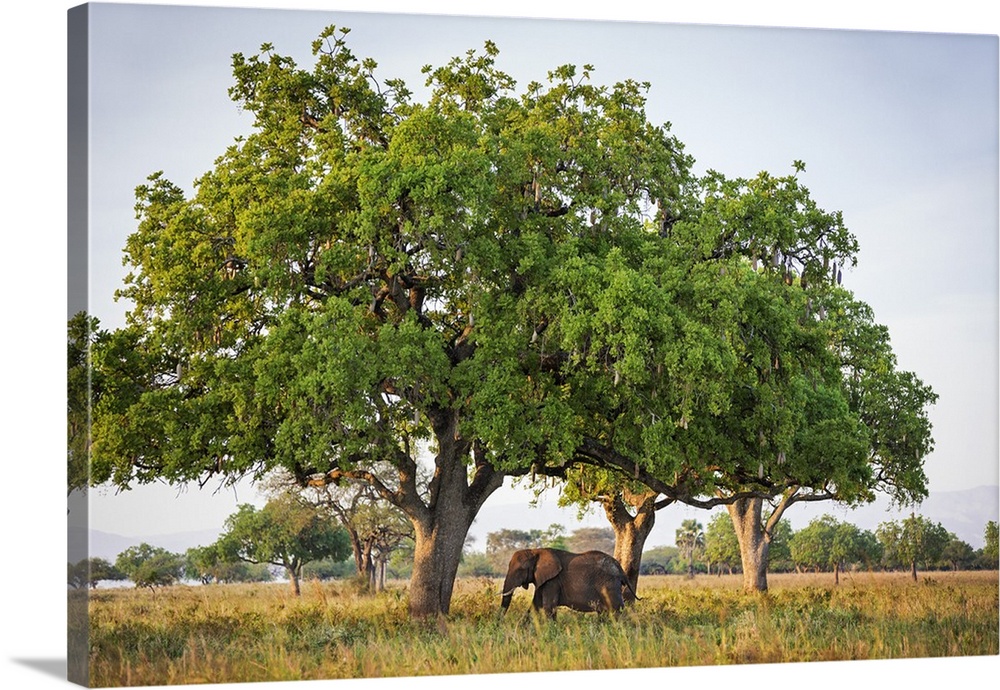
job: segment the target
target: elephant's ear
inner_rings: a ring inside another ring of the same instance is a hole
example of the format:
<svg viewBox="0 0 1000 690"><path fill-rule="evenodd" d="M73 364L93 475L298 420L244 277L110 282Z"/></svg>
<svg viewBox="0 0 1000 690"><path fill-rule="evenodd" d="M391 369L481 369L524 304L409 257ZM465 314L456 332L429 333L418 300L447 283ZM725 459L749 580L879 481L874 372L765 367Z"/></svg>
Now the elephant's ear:
<svg viewBox="0 0 1000 690"><path fill-rule="evenodd" d="M536 586L540 585L557 576L562 569L562 565L557 557L549 551L543 549L538 556L535 571L535 582Z"/></svg>

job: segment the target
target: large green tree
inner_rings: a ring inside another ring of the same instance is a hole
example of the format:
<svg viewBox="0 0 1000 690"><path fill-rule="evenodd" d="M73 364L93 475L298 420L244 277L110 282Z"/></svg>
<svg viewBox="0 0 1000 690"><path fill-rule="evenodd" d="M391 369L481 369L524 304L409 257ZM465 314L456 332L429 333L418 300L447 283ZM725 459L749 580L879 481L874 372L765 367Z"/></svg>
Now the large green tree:
<svg viewBox="0 0 1000 690"><path fill-rule="evenodd" d="M841 215L820 210L798 178L805 165L795 161L795 173L778 178L764 172L752 179L729 180L714 171L698 181L683 218L659 232L642 263L600 272L607 291L597 291L589 301L607 307L565 321L575 324L584 342L611 342L610 354L600 351L612 374L588 385L597 392L580 414L585 430L576 458L617 472L609 475L583 468L581 478L568 484L569 500L596 500L619 509L610 521L624 526L618 533L641 551L640 521L649 526L655 511L677 501L704 508L726 505L740 540L748 589L766 589L767 552L774 530L762 521L764 504L776 502L771 518L776 525L788 505L801 500L852 499L864 480L866 433L847 400L835 328L824 305L838 292L844 264L853 262L858 244L843 225ZM625 558L637 564L637 553ZM577 391L589 384L577 381ZM643 310L628 308L642 302Z"/></svg>
<svg viewBox="0 0 1000 690"><path fill-rule="evenodd" d="M720 411L694 416L683 425L688 433L679 435L675 458L683 458L673 486L662 485L669 478L652 463L652 488L695 505L711 506L712 501L688 501L684 494L707 493L726 506L740 542L745 589L767 590L767 564L775 530L786 510L797 502L832 500L852 504L873 500L876 492L888 493L896 502L912 502L927 495L922 460L932 448L927 408L937 398L914 374L898 370L886 328L874 322L871 309L840 286L842 271L835 262L845 260L827 245L836 240L848 253L854 242L843 235L839 214L824 214L814 207L794 176L780 180L763 174L754 180L717 185L700 223L716 222L752 237L770 232L771 224L801 237L800 255L773 252L765 263L753 252L748 267L729 272L738 278L727 302L730 325L724 331L732 365L725 370L730 395Z"/></svg>
<svg viewBox="0 0 1000 690"><path fill-rule="evenodd" d="M839 215L820 210L795 175L729 180L714 171L697 180L690 172L692 161L666 126L649 123L644 110L647 85L628 80L607 87L591 83L591 68L559 67L521 90L496 64L498 49L491 43L439 67L426 67L426 101L416 104L402 81L376 79L374 61L354 58L343 32L330 27L314 43L315 66L307 71L266 44L257 56L234 56L233 100L256 117L254 131L227 150L188 196L158 173L137 189L138 226L124 248L131 270L121 294L133 304L127 327L109 336L93 366L118 383L95 404L92 481L127 486L135 482L260 478L281 467L302 484L364 480L412 521L415 545L409 609L417 617L446 614L468 527L506 475L565 475L582 462L632 482L630 499L608 504L638 527L628 547L637 574L644 528L636 516L676 501L707 508L728 504L754 588L764 588L770 527L761 521L763 502L778 499L774 521L793 500L866 497L871 487L904 476L870 471L906 454L893 438L877 442L863 422L869 387L850 399L839 352L833 287L858 248ZM419 481L425 457L431 479Z"/></svg>
<svg viewBox="0 0 1000 690"><path fill-rule="evenodd" d="M770 403L783 412L793 414L785 437L769 435L767 424L758 429L761 441L759 450L744 453L751 466L730 475L730 484L721 491L732 494L753 489L764 497L737 500L727 506L740 539L744 563L744 584L747 589L766 590L768 547L775 525L793 504L804 501L837 501L851 506L871 501L881 492L899 504L912 504L927 496L923 460L933 447L928 409L937 400L934 392L913 373L898 369L887 329L874 321L872 310L846 290L837 287L815 296L809 309L827 329L822 341L824 357L791 373L783 384L785 393ZM764 399L757 398L745 411L759 410ZM767 501L774 507L765 521L762 508Z"/></svg>
<svg viewBox="0 0 1000 690"><path fill-rule="evenodd" d="M266 44L258 56L234 56L233 100L255 116L255 130L224 153L190 198L159 173L137 189L138 226L124 249L131 270L121 294L134 305L117 340L131 345L102 364L133 384L102 403L94 424L94 480L124 485L164 478L174 481L260 476L284 466L303 482L363 478L413 522L416 546L409 595L415 617L447 613L465 535L479 509L507 475L524 473L532 463L565 463L580 441L572 397L561 369L566 363L610 373L614 350L644 347L637 333L562 349L549 327L560 314L617 308L614 298L628 293L636 310L648 302L628 267L641 265L652 238L646 228L651 219L665 226L678 214L689 161L665 127L648 124L643 108L645 86L628 80L606 88L590 84L588 68L561 67L516 94L514 81L494 65L498 49L490 43L439 68L426 68L428 100L416 104L401 81L375 79L375 62L354 58L341 31L330 28L314 42L315 67L304 70ZM416 482L421 451L429 454L433 477L425 488ZM613 376L637 374L641 363L625 356Z"/></svg>

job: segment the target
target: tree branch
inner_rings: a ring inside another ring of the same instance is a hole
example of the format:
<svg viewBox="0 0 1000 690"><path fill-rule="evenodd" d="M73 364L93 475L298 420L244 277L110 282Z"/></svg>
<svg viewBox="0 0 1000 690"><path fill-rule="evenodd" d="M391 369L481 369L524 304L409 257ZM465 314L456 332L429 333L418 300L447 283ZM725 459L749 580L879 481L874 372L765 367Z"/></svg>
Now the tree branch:
<svg viewBox="0 0 1000 690"><path fill-rule="evenodd" d="M770 499L775 494L761 491L743 491L734 493L728 496L718 496L709 499L699 498L678 486L667 484L630 459L603 445L592 438L586 438L576 452L578 461L616 471L624 475L640 481L651 489L665 496L665 500L682 503L695 507L707 509L730 504L742 499L753 498Z"/></svg>

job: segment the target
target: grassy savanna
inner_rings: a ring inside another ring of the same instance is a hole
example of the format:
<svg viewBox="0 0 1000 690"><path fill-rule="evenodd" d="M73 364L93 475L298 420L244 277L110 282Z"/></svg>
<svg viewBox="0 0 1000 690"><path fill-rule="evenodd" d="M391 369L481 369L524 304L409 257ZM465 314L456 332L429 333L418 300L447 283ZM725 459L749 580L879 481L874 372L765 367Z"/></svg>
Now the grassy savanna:
<svg viewBox="0 0 1000 690"><path fill-rule="evenodd" d="M617 620L560 609L555 623L529 617L530 592L519 591L505 619L498 616L499 582L483 579L459 579L450 617L436 622L414 622L409 616L403 583L378 596L359 596L349 583L305 583L300 598L281 585L176 586L155 591L123 589L92 591L90 606L90 669L92 685L103 686L460 674L842 660L998 655L998 575L994 572L931 573L914 582L905 574L848 574L834 587L830 575L772 575L769 593L753 595L742 592L740 576L704 576L691 581L675 576L644 577L640 582L640 600Z"/></svg>

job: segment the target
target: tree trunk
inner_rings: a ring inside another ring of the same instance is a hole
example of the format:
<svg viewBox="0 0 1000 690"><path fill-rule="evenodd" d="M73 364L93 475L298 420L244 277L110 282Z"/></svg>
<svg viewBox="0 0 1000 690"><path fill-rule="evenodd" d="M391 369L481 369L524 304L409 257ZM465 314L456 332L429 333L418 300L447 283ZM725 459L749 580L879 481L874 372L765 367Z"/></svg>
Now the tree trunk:
<svg viewBox="0 0 1000 690"><path fill-rule="evenodd" d="M613 497L601 502L615 534L614 557L622 567L628 579L631 590L624 593L625 601L634 600L641 563L641 556L645 541L654 526L656 506L654 493L647 493L636 496L628 496L634 500L633 506L637 508L635 517L629 512L621 494L617 494Z"/></svg>
<svg viewBox="0 0 1000 690"><path fill-rule="evenodd" d="M429 485L426 504L415 490L415 483L407 477L402 483L406 494L400 506L413 522L415 543L413 569L409 590L410 616L416 619L448 615L454 583L468 531L479 510L489 495L502 485L503 475L492 468L485 458L485 451L459 436L458 413L452 410L438 410L428 414L431 420L438 451L435 461L435 473ZM474 453L474 469L471 483L467 461L471 449Z"/></svg>
<svg viewBox="0 0 1000 690"><path fill-rule="evenodd" d="M839 585L839 580L840 566L839 562L835 562L834 565L835 585Z"/></svg>
<svg viewBox="0 0 1000 690"><path fill-rule="evenodd" d="M464 543L471 521L458 513L463 513L460 506L447 510L439 509L432 518L424 523L415 525L415 544L413 570L410 582L410 613L413 618L423 618L448 614L454 583Z"/></svg>
<svg viewBox="0 0 1000 690"><path fill-rule="evenodd" d="M291 565L286 565L286 570L294 596L298 597L301 593L300 586L300 579L299 574L301 570L301 566Z"/></svg>
<svg viewBox="0 0 1000 690"><path fill-rule="evenodd" d="M911 562L911 575L914 582L918 581L917 572L917 563L914 558Z"/></svg>
<svg viewBox="0 0 1000 690"><path fill-rule="evenodd" d="M374 560L369 557L366 561L366 571L365 575L366 579L366 587L369 592L373 592L377 591L376 583L377 579L377 566Z"/></svg>
<svg viewBox="0 0 1000 690"><path fill-rule="evenodd" d="M348 534L351 544L357 573L360 577L365 572L363 551L360 537L357 530L347 524L342 519L342 522Z"/></svg>
<svg viewBox="0 0 1000 690"><path fill-rule="evenodd" d="M740 547L743 570L743 587L745 591L765 592L768 588L767 581L767 571L770 540L762 525L762 499L758 498L739 499L727 507Z"/></svg>

